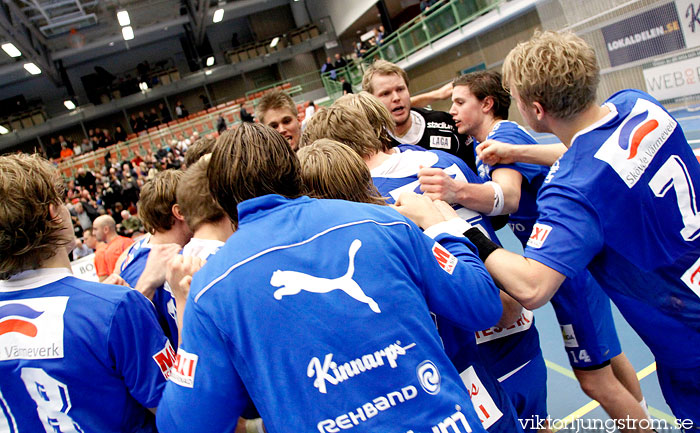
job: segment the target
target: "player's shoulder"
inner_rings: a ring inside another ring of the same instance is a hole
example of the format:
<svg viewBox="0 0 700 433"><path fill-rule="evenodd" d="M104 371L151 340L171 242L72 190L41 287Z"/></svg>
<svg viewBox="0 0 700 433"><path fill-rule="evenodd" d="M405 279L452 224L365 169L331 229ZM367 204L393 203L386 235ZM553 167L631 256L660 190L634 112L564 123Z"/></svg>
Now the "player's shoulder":
<svg viewBox="0 0 700 433"><path fill-rule="evenodd" d="M73 290L78 294L90 299L91 303L102 303L115 305L135 297L141 294L128 287L101 283L83 280L76 277L67 277L59 281L61 284Z"/></svg>
<svg viewBox="0 0 700 433"><path fill-rule="evenodd" d="M487 137L487 138L514 144L537 144L537 142L527 130L517 123L512 121L505 120L497 123Z"/></svg>

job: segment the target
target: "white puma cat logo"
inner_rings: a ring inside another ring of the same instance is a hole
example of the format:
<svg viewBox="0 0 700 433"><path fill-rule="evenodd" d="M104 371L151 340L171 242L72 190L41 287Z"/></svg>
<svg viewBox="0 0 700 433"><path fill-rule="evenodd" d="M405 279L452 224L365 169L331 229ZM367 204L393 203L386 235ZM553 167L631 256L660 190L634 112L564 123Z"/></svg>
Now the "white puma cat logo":
<svg viewBox="0 0 700 433"><path fill-rule="evenodd" d="M272 294L276 300L280 300L283 296L299 294L302 290L314 293L327 293L334 290L341 290L356 300L363 303L368 304L372 311L379 314L381 311L378 305L372 298L367 296L356 282L352 278L354 271L354 258L356 253L362 244L359 239L355 239L351 244L349 250L349 264L346 274L338 278L332 279L317 277L294 271L288 271L276 270L271 277L270 284L276 287L281 287Z"/></svg>

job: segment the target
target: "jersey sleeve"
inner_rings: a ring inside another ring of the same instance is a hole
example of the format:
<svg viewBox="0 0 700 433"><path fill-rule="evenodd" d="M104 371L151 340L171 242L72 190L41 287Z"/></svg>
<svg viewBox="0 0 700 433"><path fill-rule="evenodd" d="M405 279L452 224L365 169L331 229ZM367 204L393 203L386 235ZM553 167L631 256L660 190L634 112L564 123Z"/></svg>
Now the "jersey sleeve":
<svg viewBox="0 0 700 433"><path fill-rule="evenodd" d="M110 355L113 360L116 370L123 376L125 384L131 394L139 403L148 408L156 408L161 397L167 376L174 361L175 354L157 321L153 305L140 293L134 290L127 292L121 303L117 307L112 322L108 340Z"/></svg>
<svg viewBox="0 0 700 433"><path fill-rule="evenodd" d="M157 425L160 432L202 433L209 432L234 432L238 418L248 403L247 393L229 355L232 346L205 313L199 307L190 296L183 320L182 343L178 349L177 362L165 391L157 413Z"/></svg>
<svg viewBox="0 0 700 433"><path fill-rule="evenodd" d="M502 307L499 295L499 291L483 263L472 250L472 246L468 239L443 233L435 236L435 240L419 232L414 241L417 251L417 263L421 263L421 273L423 280L423 292L430 311L451 321L468 330L475 331L489 328L497 323L502 313Z"/></svg>
<svg viewBox="0 0 700 433"><path fill-rule="evenodd" d="M506 143L518 145L526 145L537 144L537 142L530 136L517 129L504 130L499 128L487 137L491 139ZM539 166L534 164L517 162L509 164L496 164L491 169L492 172L500 168L509 168L519 172L530 184L533 180L533 179L543 171L543 166Z"/></svg>
<svg viewBox="0 0 700 433"><path fill-rule="evenodd" d="M585 197L574 188L560 185L551 185L541 190L537 202L540 215L535 225L525 248L524 256L544 264L566 276L572 278L586 268L593 258L602 248L604 239L601 222L595 209Z"/></svg>

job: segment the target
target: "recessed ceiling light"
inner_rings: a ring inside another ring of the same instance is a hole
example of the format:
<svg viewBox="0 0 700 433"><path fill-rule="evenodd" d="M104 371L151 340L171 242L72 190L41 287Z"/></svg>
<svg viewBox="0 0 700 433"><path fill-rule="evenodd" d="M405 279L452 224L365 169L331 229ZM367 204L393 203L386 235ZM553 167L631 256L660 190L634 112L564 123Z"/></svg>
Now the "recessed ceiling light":
<svg viewBox="0 0 700 433"><path fill-rule="evenodd" d="M215 64L215 60L214 56L211 56L206 59L206 66L209 67Z"/></svg>
<svg viewBox="0 0 700 433"><path fill-rule="evenodd" d="M30 74L35 75L41 74L41 70L38 66L33 63L27 63L23 65L26 71L27 70Z"/></svg>
<svg viewBox="0 0 700 433"><path fill-rule="evenodd" d="M21 52L11 43L6 43L1 46L4 51L11 57L16 58L14 57L19 57L21 56Z"/></svg>
<svg viewBox="0 0 700 433"><path fill-rule="evenodd" d="M132 26L122 27L122 32L124 40L130 40L134 39L134 34Z"/></svg>
<svg viewBox="0 0 700 433"><path fill-rule="evenodd" d="M130 24L130 18L128 12L129 11L123 10L117 12L117 16L119 24L123 27L125 26L129 26Z"/></svg>
<svg viewBox="0 0 700 433"><path fill-rule="evenodd" d="M69 110L74 110L76 107L75 103L71 100L69 99L64 101L64 106Z"/></svg>
<svg viewBox="0 0 700 433"><path fill-rule="evenodd" d="M275 48L278 43L280 38L278 37L276 37L271 41L270 46L271 48Z"/></svg>
<svg viewBox="0 0 700 433"><path fill-rule="evenodd" d="M216 23L221 22L223 19L224 13L224 9L222 8L218 8L214 13L213 18L213 22Z"/></svg>
<svg viewBox="0 0 700 433"><path fill-rule="evenodd" d="M2 125L0 125L0 135L3 135L8 133L10 131L7 128Z"/></svg>

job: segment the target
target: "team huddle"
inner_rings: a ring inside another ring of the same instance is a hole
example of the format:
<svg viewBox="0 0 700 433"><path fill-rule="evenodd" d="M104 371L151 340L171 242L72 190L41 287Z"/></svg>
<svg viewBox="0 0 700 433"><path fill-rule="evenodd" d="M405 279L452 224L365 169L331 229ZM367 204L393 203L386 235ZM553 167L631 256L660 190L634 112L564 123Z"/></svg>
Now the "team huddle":
<svg viewBox="0 0 700 433"><path fill-rule="evenodd" d="M450 113L427 110L408 92L408 75L396 65L379 59L365 71L361 93L345 95L300 125L294 101L282 91L265 94L256 108L260 123L243 123L212 141L197 141L188 149L186 169L161 171L142 188L137 211L149 233L124 251L104 285L72 277L68 255L75 243L71 219L63 200L63 181L50 163L35 155L0 156L0 410L0 431L15 432L362 432L514 432L548 430L548 425L522 422L547 419L547 372L532 311L552 301L571 366L584 392L599 403L612 419L629 421L620 431L652 431L642 421L650 417L635 371L620 346L611 310L611 299L654 355L663 396L677 418L692 421L691 432L700 428L700 220L694 180L700 179L700 166L676 120L652 97L638 90L622 90L596 106L599 71L593 49L572 33L539 32L507 54L502 73L487 70L461 76L452 81ZM556 134L562 144L540 145L523 127L507 119L512 98L531 129ZM523 256L503 249L495 231L507 225L524 246Z"/></svg>

